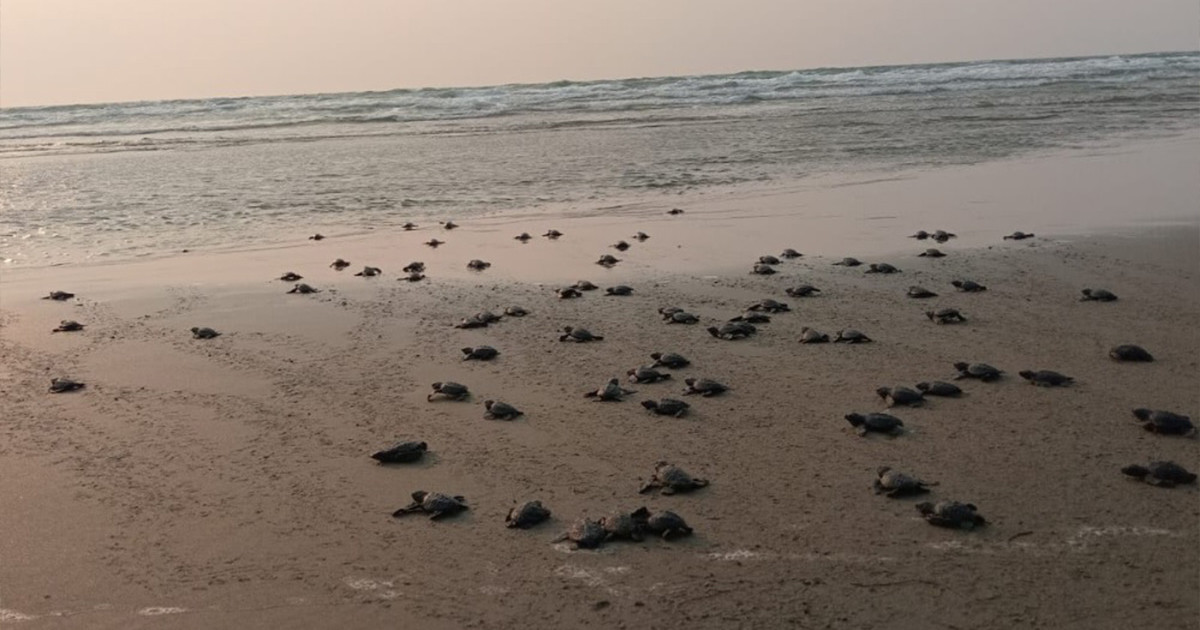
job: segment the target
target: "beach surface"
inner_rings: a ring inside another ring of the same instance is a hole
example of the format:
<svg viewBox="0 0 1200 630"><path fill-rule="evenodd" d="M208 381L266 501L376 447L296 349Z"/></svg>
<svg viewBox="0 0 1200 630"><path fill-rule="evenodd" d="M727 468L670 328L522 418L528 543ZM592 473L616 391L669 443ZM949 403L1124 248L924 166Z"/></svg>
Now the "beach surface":
<svg viewBox="0 0 1200 630"><path fill-rule="evenodd" d="M830 184L823 182L631 203L620 207L464 220L462 227L329 234L317 243L298 225L293 245L98 264L5 270L0 288L0 624L33 628L387 627L894 628L1033 627L1056 628L1200 627L1200 507L1196 486L1162 489L1125 478L1121 466L1164 459L1200 469L1200 440L1144 432L1130 411L1137 406L1200 414L1200 226L1195 135L1118 150L1062 154ZM952 378L956 361L986 362L1006 372L998 382L959 381L965 395L892 411L906 426L899 437L858 436L842 416L884 410L875 388ZM643 507L680 513L696 531L690 538L609 543L593 552L550 541L577 518ZM973 502L989 524L972 532L929 527L909 500L876 496L870 488L881 465L937 482L927 499ZM683 353L692 363L664 383L639 384L624 402L592 402L582 395L650 360L652 351ZM723 341L704 332L765 297L791 304L747 340ZM714 378L732 388L721 397L692 397L685 418L650 416L638 401L680 396L684 377ZM440 521L390 515L420 489L466 496L469 511ZM686 495L637 494L658 460L669 461L712 483ZM416 464L380 467L368 455L405 440L426 440L430 452ZM553 290L579 280L633 286L633 295L558 300ZM550 521L528 531L503 527L510 507L537 498L554 512ZM875 341L858 345L796 343L804 325L828 333L857 328ZM456 329L461 318L515 304L531 311L480 329ZM767 277L749 274L754 260L789 246L805 253ZM1034 388L1016 373L1046 368L1075 377L1070 388ZM1109 347L1139 343L1157 358L1149 364L1114 363ZM903 273L883 275L831 264L844 256L894 264ZM437 380L467 384L469 401L425 400ZM485 399L503 400L525 411L513 422L483 420ZM665 325L656 310L678 305L701 318L698 325ZM585 344L559 342L562 326L584 327L606 339ZM294 296L277 277L290 269L321 292ZM500 349L494 362L461 361L461 348L484 344ZM53 396L45 389L56 375L85 381L82 391ZM923 312L958 307L968 322L939 327ZM906 238L921 228L959 234L943 245ZM1106 288L1121 297L1112 303L1080 302L1083 288ZM403 283L400 267L425 261L427 280ZM806 282L822 289L818 297L790 299L783 290ZM959 294L950 282L975 279L990 290ZM65 318L86 324L81 332L50 333ZM919 301L904 294L918 284L940 295ZM216 340L192 339L194 325L218 329ZM53 289L77 293L67 302L38 299ZM354 277L364 264L383 268L378 278ZM1001 239L1016 229L1038 234L1024 242ZM594 264L606 252L622 260L610 270ZM493 263L482 273L465 269L472 257ZM328 265L339 256L353 265L340 273ZM930 246L946 252L945 258L917 257ZM420 244L433 236L448 242L435 250ZM552 227L565 233L555 241L538 236Z"/></svg>

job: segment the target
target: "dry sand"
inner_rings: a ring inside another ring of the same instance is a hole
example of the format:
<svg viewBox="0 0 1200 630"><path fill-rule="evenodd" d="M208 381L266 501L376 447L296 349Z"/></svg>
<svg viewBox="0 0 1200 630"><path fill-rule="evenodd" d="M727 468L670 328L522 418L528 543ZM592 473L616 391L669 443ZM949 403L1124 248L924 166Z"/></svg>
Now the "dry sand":
<svg viewBox="0 0 1200 630"><path fill-rule="evenodd" d="M460 229L352 235L258 251L193 253L160 260L5 272L0 291L0 624L34 628L517 627L1174 628L1200 625L1200 504L1196 487L1165 490L1129 481L1120 466L1162 458L1200 469L1197 440L1144 433L1129 412L1138 406L1199 413L1200 227L1194 216L1195 182L1135 168L1111 152L1089 163L1058 158L941 171L874 183L678 201L687 214L666 218L664 204L629 205L593 216L470 221ZM858 438L841 416L883 409L874 388L950 377L959 360L988 362L1009 373L998 383L965 382L966 396L898 412L908 430L897 438ZM678 511L697 531L689 538L578 551L550 542L573 518L641 506ZM974 533L929 527L908 500L874 496L870 482L883 464L938 482L930 498L972 501L990 523ZM1151 197L1165 222L1111 232L1091 214L1073 223L1035 213L1005 220L1005 206L1045 197L1050 189L1064 203L1122 203ZM641 363L655 350L682 352L693 365L619 403L590 403L581 394ZM636 401L678 394L683 376L715 377L734 388L726 396L696 400L687 419L650 417ZM749 341L720 342L702 330L766 296L792 304ZM389 517L417 488L466 495L471 511L444 521ZM661 458L713 482L685 496L637 495L636 488ZM557 300L552 288L582 278L635 286L634 296ZM406 438L427 440L432 451L421 464L379 467L368 454ZM535 497L554 510L552 521L528 532L505 529L503 517L514 504ZM797 344L806 324L827 332L858 327L877 342L858 346ZM463 316L514 303L533 311L479 331L451 328ZM941 260L915 257L926 245L903 237L920 227L958 232ZM746 274L753 259L790 245L807 253L768 278ZM1053 369L1078 378L1073 388L1034 388L1015 375L1021 369ZM884 277L829 264L842 254L898 265L904 273ZM1146 365L1112 363L1105 352L1118 343L1141 343L1159 359ZM471 402L426 402L431 382L465 382L475 393ZM527 414L513 423L482 420L486 397L512 402ZM931 306L958 306L970 322L937 327L920 314ZM701 326L663 325L655 309L681 305L705 320ZM581 325L607 338L595 344L560 344L556 330ZM322 293L288 296L278 274L294 269ZM462 362L459 348L487 343L502 351L493 363ZM82 392L50 396L45 387L58 374L88 382ZM427 282L398 282L399 268L415 259L430 264ZM1077 301L1082 287L1107 287L1122 298L1113 304ZM521 245L510 236L552 227L567 236ZM637 229L652 235L623 254L605 247ZM782 290L804 281L822 288L820 298L788 299ZM991 288L984 294L956 294L949 281L973 277ZM999 239L1014 228L1039 230L1039 238L1018 243ZM225 333L213 341L192 340L191 326L211 326ZM74 291L79 298L65 303L37 299L53 288ZM49 334L66 317L88 325L82 333ZM845 223L786 211L820 205ZM919 302L903 295L915 283L942 294ZM592 264L606 250L625 260L610 271ZM352 277L364 263L384 268L382 278ZM494 263L480 275L462 268L474 256ZM340 274L326 265L340 255L356 264ZM434 252L418 244L434 235L450 242ZM954 203L977 211L955 220Z"/></svg>

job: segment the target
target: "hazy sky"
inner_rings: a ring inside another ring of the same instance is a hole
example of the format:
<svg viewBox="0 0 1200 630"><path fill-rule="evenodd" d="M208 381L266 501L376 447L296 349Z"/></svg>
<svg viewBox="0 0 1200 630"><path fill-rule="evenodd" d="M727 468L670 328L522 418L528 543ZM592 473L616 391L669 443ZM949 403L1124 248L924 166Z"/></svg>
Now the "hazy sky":
<svg viewBox="0 0 1200 630"><path fill-rule="evenodd" d="M1200 0L31 0L0 0L0 106L393 89L399 87L458 86L690 74L941 61L1081 55L1200 49Z"/></svg>

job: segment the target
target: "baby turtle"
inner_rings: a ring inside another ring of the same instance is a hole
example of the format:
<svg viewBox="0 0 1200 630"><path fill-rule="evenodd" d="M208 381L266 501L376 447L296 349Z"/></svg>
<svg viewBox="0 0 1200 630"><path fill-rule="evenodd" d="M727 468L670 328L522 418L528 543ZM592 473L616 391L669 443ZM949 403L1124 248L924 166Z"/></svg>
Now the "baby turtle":
<svg viewBox="0 0 1200 630"><path fill-rule="evenodd" d="M751 324L744 322L728 322L719 327L709 327L705 330L718 339L733 340L745 338L757 332L756 327Z"/></svg>
<svg viewBox="0 0 1200 630"><path fill-rule="evenodd" d="M1150 353L1140 346L1129 344L1115 346L1109 352L1110 358L1119 361L1144 362L1151 362L1155 360Z"/></svg>
<svg viewBox="0 0 1200 630"><path fill-rule="evenodd" d="M52 332L70 332L79 331L84 329L84 325L74 320L61 320L59 326L53 329Z"/></svg>
<svg viewBox="0 0 1200 630"><path fill-rule="evenodd" d="M811 297L821 292L820 289L808 284L803 284L795 287L791 287L784 290L786 294L792 297Z"/></svg>
<svg viewBox="0 0 1200 630"><path fill-rule="evenodd" d="M528 232L523 232L513 238L516 240L518 240L524 243L532 239L532 237Z"/></svg>
<svg viewBox="0 0 1200 630"><path fill-rule="evenodd" d="M194 327L190 329L195 339L212 339L220 335L221 333L209 327Z"/></svg>
<svg viewBox="0 0 1200 630"><path fill-rule="evenodd" d="M410 463L421 459L427 450L427 443L422 441L411 441L401 443L388 449L379 451L370 456L381 464L402 463Z"/></svg>
<svg viewBox="0 0 1200 630"><path fill-rule="evenodd" d="M958 235L951 233L939 229L934 232L930 236L933 240L939 243L944 243L952 238L956 238Z"/></svg>
<svg viewBox="0 0 1200 630"><path fill-rule="evenodd" d="M478 315L474 315L463 319L453 327L457 328L464 329L469 329L487 327L490 323L488 320L478 317Z"/></svg>
<svg viewBox="0 0 1200 630"><path fill-rule="evenodd" d="M953 378L956 380L971 378L978 379L987 382L998 379L1003 373L1002 371L984 363L975 363L957 362L952 365L960 373Z"/></svg>
<svg viewBox="0 0 1200 630"><path fill-rule="evenodd" d="M446 242L440 240L436 238L432 238L428 241L424 242L424 244L432 248L436 248Z"/></svg>
<svg viewBox="0 0 1200 630"><path fill-rule="evenodd" d="M478 259L472 259L466 264L467 268L472 270L479 271L485 270L491 266L491 263Z"/></svg>
<svg viewBox="0 0 1200 630"><path fill-rule="evenodd" d="M446 221L441 223L444 229L448 230L457 229L458 225L452 221Z"/></svg>
<svg viewBox="0 0 1200 630"><path fill-rule="evenodd" d="M474 318L489 323L489 324L501 321L502 317L493 313L488 310L484 310L473 315Z"/></svg>
<svg viewBox="0 0 1200 630"><path fill-rule="evenodd" d="M417 224L411 222L407 222L401 226L403 230L408 231L414 230L419 227Z"/></svg>
<svg viewBox="0 0 1200 630"><path fill-rule="evenodd" d="M409 272L405 275L397 279L409 282L417 282L422 280L426 278L426 276L420 272L412 271L414 272Z"/></svg>
<svg viewBox="0 0 1200 630"><path fill-rule="evenodd" d="M987 287L971 280L955 280L950 283L962 292L979 292L986 291Z"/></svg>
<svg viewBox="0 0 1200 630"><path fill-rule="evenodd" d="M903 423L899 418L886 413L871 413L865 414L851 413L844 416L847 421L854 427L860 436L864 436L869 432L885 433L895 435L902 431Z"/></svg>
<svg viewBox="0 0 1200 630"><path fill-rule="evenodd" d="M611 267L615 265L621 261L610 254L604 254L597 260L596 264L606 267Z"/></svg>
<svg viewBox="0 0 1200 630"><path fill-rule="evenodd" d="M788 304L779 302L769 298L761 300L747 307L747 310L756 311L761 311L771 313L787 312L791 310Z"/></svg>
<svg viewBox="0 0 1200 630"><path fill-rule="evenodd" d="M634 519L630 513L618 511L602 516L599 522L606 532L606 541L623 539L638 542L643 541L642 523Z"/></svg>
<svg viewBox="0 0 1200 630"><path fill-rule="evenodd" d="M579 343L604 340L603 336L593 334L586 329L567 326L563 328L564 334L559 337L559 341L573 341Z"/></svg>
<svg viewBox="0 0 1200 630"><path fill-rule="evenodd" d="M511 405L500 401L486 400L484 403L486 410L484 416L485 419L494 420L512 420L519 416L523 415L523 412Z"/></svg>
<svg viewBox="0 0 1200 630"><path fill-rule="evenodd" d="M463 360L475 360L488 361L498 356L499 351L492 347L485 345L474 347L466 347L461 349L464 355Z"/></svg>
<svg viewBox="0 0 1200 630"><path fill-rule="evenodd" d="M917 255L920 257L925 257L938 258L947 256L946 254L935 248L930 248Z"/></svg>
<svg viewBox="0 0 1200 630"><path fill-rule="evenodd" d="M768 265L776 265L781 264L780 259L774 256L768 255L764 255L759 257L758 262L759 264Z"/></svg>
<svg viewBox="0 0 1200 630"><path fill-rule="evenodd" d="M665 540L678 536L685 536L693 534L693 530L682 517L669 510L652 513L645 507L641 507L630 515L641 523L644 531L661 537Z"/></svg>
<svg viewBox="0 0 1200 630"><path fill-rule="evenodd" d="M937 324L962 323L967 321L965 317L956 309L952 308L944 308L934 311L926 311L925 314L930 320Z"/></svg>
<svg viewBox="0 0 1200 630"><path fill-rule="evenodd" d="M571 288L581 291L590 291L599 289L599 286L589 281L585 280L580 280L573 284Z"/></svg>
<svg viewBox="0 0 1200 630"><path fill-rule="evenodd" d="M860 260L852 257L846 257L841 260L831 264L835 265L851 267L855 267L859 266L863 264Z"/></svg>
<svg viewBox="0 0 1200 630"><path fill-rule="evenodd" d="M986 523L984 517L978 514L976 505L954 501L940 501L936 503L924 502L915 506L919 513L924 517L926 521L935 526L971 530Z"/></svg>
<svg viewBox="0 0 1200 630"><path fill-rule="evenodd" d="M440 395L448 399L459 401L466 399L470 395L467 386L453 382L437 382L432 384L433 391L427 397L427 401L432 401L434 397Z"/></svg>
<svg viewBox="0 0 1200 630"><path fill-rule="evenodd" d="M557 288L556 293L559 299L570 299L582 297L582 293L573 287Z"/></svg>
<svg viewBox="0 0 1200 630"><path fill-rule="evenodd" d="M657 309L657 312L665 318L674 313L683 311L683 309L678 307L672 306L665 306Z"/></svg>
<svg viewBox="0 0 1200 630"><path fill-rule="evenodd" d="M573 542L576 548L592 549L597 548L607 539L607 531L599 522L585 518L575 520L564 533L551 541L555 543L567 541Z"/></svg>
<svg viewBox="0 0 1200 630"><path fill-rule="evenodd" d="M781 258L788 259L792 259L797 258L802 256L802 254L796 250L792 248L786 248L780 255Z"/></svg>
<svg viewBox="0 0 1200 630"><path fill-rule="evenodd" d="M1082 292L1083 296L1080 301L1097 301L1108 302L1115 301L1118 299L1116 295L1105 289L1083 289Z"/></svg>
<svg viewBox="0 0 1200 630"><path fill-rule="evenodd" d="M640 403L648 410L656 414L673 416L679 418L687 414L690 407L688 403L676 399L664 398L658 401L650 400L645 400Z"/></svg>
<svg viewBox="0 0 1200 630"><path fill-rule="evenodd" d="M353 275L359 277L372 277L382 274L381 269L377 267L364 266L363 270Z"/></svg>
<svg viewBox="0 0 1200 630"><path fill-rule="evenodd" d="M1170 488L1180 484L1190 484L1196 482L1197 474L1187 471L1184 467L1169 461L1154 461L1145 466L1139 465L1131 465L1121 468L1121 473L1159 487Z"/></svg>
<svg viewBox="0 0 1200 630"><path fill-rule="evenodd" d="M529 314L529 311L523 307L514 305L509 307L505 308L504 313L505 315L515 317L523 317Z"/></svg>
<svg viewBox="0 0 1200 630"><path fill-rule="evenodd" d="M820 332L810 327L802 327L799 343L825 343L830 341L829 335Z"/></svg>
<svg viewBox="0 0 1200 630"><path fill-rule="evenodd" d="M625 251L630 248L630 244L623 240L619 240L619 241L611 246L619 251Z"/></svg>
<svg viewBox="0 0 1200 630"><path fill-rule="evenodd" d="M655 464L655 470L652 478L638 491L643 494L655 488L661 488L661 494L670 495L682 492L687 492L708 486L710 482L705 479L693 478L681 468L664 461L660 461Z"/></svg>
<svg viewBox="0 0 1200 630"><path fill-rule="evenodd" d="M684 213L684 210L679 208L673 208L666 213L669 215L679 215Z"/></svg>
<svg viewBox="0 0 1200 630"><path fill-rule="evenodd" d="M511 509L505 517L506 528L514 528L527 529L542 523L550 517L551 513L549 509L545 508L539 500L531 500Z"/></svg>
<svg viewBox="0 0 1200 630"><path fill-rule="evenodd" d="M1195 433L1195 426L1188 416L1162 410L1152 410L1145 408L1138 408L1133 410L1133 415L1144 423L1143 428L1148 431L1164 435L1189 435Z"/></svg>
<svg viewBox="0 0 1200 630"><path fill-rule="evenodd" d="M889 407L898 405L907 406L920 406L924 401L924 393L920 391L915 390L902 386L892 387L894 388L881 387L876 390L877 395L886 401Z"/></svg>
<svg viewBox="0 0 1200 630"><path fill-rule="evenodd" d="M926 395L945 397L955 397L962 394L962 389L953 384L941 381L934 381L932 382L922 382L916 384L916 388Z"/></svg>
<svg viewBox="0 0 1200 630"><path fill-rule="evenodd" d="M753 324L769 323L771 320L770 316L764 313L755 311L747 310L742 314L729 319L728 322L743 322Z"/></svg>
<svg viewBox="0 0 1200 630"><path fill-rule="evenodd" d="M563 233L555 229L550 229L545 233L541 236L548 238L552 240L562 237Z"/></svg>
<svg viewBox="0 0 1200 630"><path fill-rule="evenodd" d="M901 272L901 270L888 263L871 263L865 273L871 273L892 274Z"/></svg>
<svg viewBox="0 0 1200 630"><path fill-rule="evenodd" d="M759 275L771 275L777 273L775 269L769 265L764 264L760 263L756 263L753 267L751 273Z"/></svg>
<svg viewBox="0 0 1200 630"><path fill-rule="evenodd" d="M280 280L288 282L294 282L302 279L302 276L291 271L288 271L280 276L279 279Z"/></svg>
<svg viewBox="0 0 1200 630"><path fill-rule="evenodd" d="M659 372L653 368L647 367L630 368L627 372L628 378L631 382L638 383L653 383L662 380L667 380L672 377L670 373Z"/></svg>
<svg viewBox="0 0 1200 630"><path fill-rule="evenodd" d="M330 267L338 271L341 271L350 266L351 263L343 259L339 258L330 264Z"/></svg>
<svg viewBox="0 0 1200 630"><path fill-rule="evenodd" d="M616 402L621 401L624 396L636 393L636 390L627 390L621 387L618 378L612 378L601 388L597 390L588 392L584 394L584 398L592 398L596 401L603 401Z"/></svg>
<svg viewBox="0 0 1200 630"><path fill-rule="evenodd" d="M50 393L62 393L74 391L81 389L85 387L85 383L66 378L61 377L52 379L49 389Z"/></svg>
<svg viewBox="0 0 1200 630"><path fill-rule="evenodd" d="M832 340L834 343L851 343L849 344L873 342L873 340L857 330L853 329L842 329L837 332Z"/></svg>
<svg viewBox="0 0 1200 630"><path fill-rule="evenodd" d="M681 355L674 353L668 353L654 352L649 355L656 362L650 367L665 367L671 369L679 369L689 365L690 361Z"/></svg>
<svg viewBox="0 0 1200 630"><path fill-rule="evenodd" d="M641 231L639 231L632 237L640 242L643 242L649 238L651 238L647 234Z"/></svg>
<svg viewBox="0 0 1200 630"><path fill-rule="evenodd" d="M319 233L314 234L308 237L308 240L320 241L326 238L325 236Z"/></svg>
<svg viewBox="0 0 1200 630"><path fill-rule="evenodd" d="M676 311L671 311L663 314L663 320L669 324L695 324L699 322L699 318L693 314L680 310Z"/></svg>
<svg viewBox="0 0 1200 630"><path fill-rule="evenodd" d="M690 377L683 380L687 386L683 393L684 395L699 394L705 397L709 397L723 393L729 390L728 386L710 379L699 379Z"/></svg>
<svg viewBox="0 0 1200 630"><path fill-rule="evenodd" d="M926 240L931 236L930 233L922 229L913 234L908 237L910 238L914 238L918 240Z"/></svg>
<svg viewBox="0 0 1200 630"><path fill-rule="evenodd" d="M418 261L414 261L405 266L402 271L407 273L418 272L424 272L426 269L425 263Z"/></svg>
<svg viewBox="0 0 1200 630"><path fill-rule="evenodd" d="M907 297L919 299L935 297L939 295L921 286L914 285L909 287L906 293Z"/></svg>
<svg viewBox="0 0 1200 630"><path fill-rule="evenodd" d="M317 289L305 283L298 283L286 293L291 294L309 294L318 293Z"/></svg>
<svg viewBox="0 0 1200 630"><path fill-rule="evenodd" d="M1035 237L1034 233L1025 233L1021 231L1016 231L1012 233L1003 237L1004 240L1022 240Z"/></svg>
<svg viewBox="0 0 1200 630"><path fill-rule="evenodd" d="M1074 382L1073 378L1054 371L1044 370L1035 371L1029 370L1024 370L1017 372L1020 376L1028 381L1033 385L1045 387L1070 385Z"/></svg>
<svg viewBox="0 0 1200 630"><path fill-rule="evenodd" d="M633 292L633 288L626 285L618 285L616 286L605 288L605 294L612 296L630 296Z"/></svg>
<svg viewBox="0 0 1200 630"><path fill-rule="evenodd" d="M409 505L395 511L391 516L400 517L410 513L423 512L429 514L429 518L435 520L448 515L452 515L468 509L465 498L461 496L451 496L440 493L419 490L412 493L413 502Z"/></svg>
<svg viewBox="0 0 1200 630"><path fill-rule="evenodd" d="M877 478L874 482L874 490L876 494L885 494L890 498L896 498L929 492L929 486L937 484L926 482L885 466L877 469Z"/></svg>
<svg viewBox="0 0 1200 630"><path fill-rule="evenodd" d="M47 296L45 296L40 299L47 299L57 301L65 301L74 298L75 294L63 291L51 291Z"/></svg>

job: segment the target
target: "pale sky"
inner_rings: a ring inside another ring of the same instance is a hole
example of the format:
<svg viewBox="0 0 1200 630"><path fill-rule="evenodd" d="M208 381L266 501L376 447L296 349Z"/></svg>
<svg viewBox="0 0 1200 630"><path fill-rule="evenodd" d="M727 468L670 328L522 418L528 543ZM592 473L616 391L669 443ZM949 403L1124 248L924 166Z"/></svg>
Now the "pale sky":
<svg viewBox="0 0 1200 630"><path fill-rule="evenodd" d="M32 105L350 91L598 79L927 62L1109 54L1200 49L1200 0L151 0L0 0L0 107Z"/></svg>

